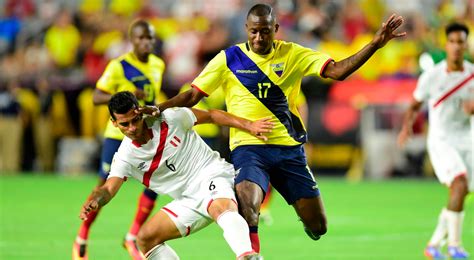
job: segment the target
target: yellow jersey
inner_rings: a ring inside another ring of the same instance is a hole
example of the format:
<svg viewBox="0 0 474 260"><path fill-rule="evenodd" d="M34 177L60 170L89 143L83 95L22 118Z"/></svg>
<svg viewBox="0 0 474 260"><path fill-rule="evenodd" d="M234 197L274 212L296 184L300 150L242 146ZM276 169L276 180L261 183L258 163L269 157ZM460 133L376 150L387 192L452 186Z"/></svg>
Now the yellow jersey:
<svg viewBox="0 0 474 260"><path fill-rule="evenodd" d="M140 105L155 105L161 89L163 75L165 68L165 64L162 59L152 54L149 55L147 64L142 62L131 52L130 52L110 61L101 77L96 84L96 88L112 95L121 91L129 91L134 93L137 88L145 91L146 95L145 100L139 100ZM104 138L110 138L119 140L123 140L123 135L109 120L104 133Z"/></svg>
<svg viewBox="0 0 474 260"><path fill-rule="evenodd" d="M267 134L269 140L265 142L242 130L230 128L230 150L242 145L275 145L292 146L304 143L307 139L306 131L297 109L297 99L299 95L302 78L306 76L320 76L326 65L332 60L329 55L289 42L275 40L271 52L266 55L259 55L251 51L248 43L242 43L231 47L221 52L213 58L191 85L209 96L219 87L223 88L228 112L250 120L256 120L270 116L275 125L271 133Z"/></svg>

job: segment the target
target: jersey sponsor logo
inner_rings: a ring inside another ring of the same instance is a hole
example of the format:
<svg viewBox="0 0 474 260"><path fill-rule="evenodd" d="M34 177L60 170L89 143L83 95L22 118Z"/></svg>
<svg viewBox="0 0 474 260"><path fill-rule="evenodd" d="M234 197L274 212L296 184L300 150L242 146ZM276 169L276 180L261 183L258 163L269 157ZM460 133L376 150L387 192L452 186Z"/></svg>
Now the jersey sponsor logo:
<svg viewBox="0 0 474 260"><path fill-rule="evenodd" d="M227 65L243 86L274 114L285 127L287 129L288 133L295 141L303 143L307 141L307 136L300 119L289 110L287 98L278 85L274 84L266 74L237 46L233 46L225 50ZM256 71L259 73L246 74L238 73L238 71L248 71Z"/></svg>
<svg viewBox="0 0 474 260"><path fill-rule="evenodd" d="M256 70L244 70L240 69L235 71L237 72L235 73L246 74L256 74L259 72Z"/></svg>
<svg viewBox="0 0 474 260"><path fill-rule="evenodd" d="M146 162L142 162L136 167L140 170L143 170L146 166Z"/></svg>
<svg viewBox="0 0 474 260"><path fill-rule="evenodd" d="M283 75L284 67L284 63L282 62L283 63L271 64L270 65L272 69L275 73L277 76L281 77L282 73Z"/></svg>

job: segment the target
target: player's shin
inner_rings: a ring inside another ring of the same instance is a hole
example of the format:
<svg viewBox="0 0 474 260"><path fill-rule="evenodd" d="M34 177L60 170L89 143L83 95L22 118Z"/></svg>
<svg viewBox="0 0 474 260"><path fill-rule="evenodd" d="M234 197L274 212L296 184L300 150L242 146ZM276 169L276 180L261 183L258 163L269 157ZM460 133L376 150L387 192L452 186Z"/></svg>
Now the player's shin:
<svg viewBox="0 0 474 260"><path fill-rule="evenodd" d="M446 237L447 233L447 209L443 208L439 216L437 225L433 234L429 242L429 245L432 246L438 247L442 245L442 240Z"/></svg>
<svg viewBox="0 0 474 260"><path fill-rule="evenodd" d="M462 227L464 218L464 212L457 212L449 210L447 210L447 218L448 240L448 245L451 246L460 246L461 244Z"/></svg>
<svg viewBox="0 0 474 260"><path fill-rule="evenodd" d="M173 249L168 245L164 243L161 243L153 248L145 254L146 259L151 260L159 260L163 259L172 260L177 260L181 259L179 257Z"/></svg>
<svg viewBox="0 0 474 260"><path fill-rule="evenodd" d="M226 211L218 217L216 221L219 226L223 229L224 233L223 235L229 245L235 254L239 256L253 251L249 237L249 229L247 224L243 217L235 211Z"/></svg>

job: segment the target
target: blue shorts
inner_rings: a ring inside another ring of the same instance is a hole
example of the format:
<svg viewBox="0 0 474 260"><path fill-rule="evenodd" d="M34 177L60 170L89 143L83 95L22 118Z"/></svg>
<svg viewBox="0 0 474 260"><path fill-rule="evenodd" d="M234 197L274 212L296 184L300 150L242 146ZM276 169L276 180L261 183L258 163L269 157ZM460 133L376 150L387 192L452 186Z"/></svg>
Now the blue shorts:
<svg viewBox="0 0 474 260"><path fill-rule="evenodd" d="M104 180L106 180L110 171L110 167L113 159L114 154L117 152L119 147L121 143L121 140L113 139L109 138L105 138L102 145L101 160L99 171L99 176Z"/></svg>
<svg viewBox="0 0 474 260"><path fill-rule="evenodd" d="M253 182L259 185L266 194L270 183L281 194L288 204L293 205L298 199L305 198L311 198L319 196L320 192L311 171L308 166L302 145L294 146L255 145L254 145L248 145L244 146L240 146L233 150L231 154L231 159L234 166L238 173L235 180L235 185L245 180Z"/></svg>

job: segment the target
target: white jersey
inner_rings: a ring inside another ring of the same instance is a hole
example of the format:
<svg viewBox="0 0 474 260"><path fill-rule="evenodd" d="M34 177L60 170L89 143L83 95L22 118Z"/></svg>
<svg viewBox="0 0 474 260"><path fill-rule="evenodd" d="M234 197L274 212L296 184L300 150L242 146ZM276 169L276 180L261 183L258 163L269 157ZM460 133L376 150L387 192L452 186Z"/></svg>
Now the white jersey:
<svg viewBox="0 0 474 260"><path fill-rule="evenodd" d="M429 109L429 122L428 142L436 142L436 140L442 140L454 144L461 144L472 145L470 117L462 108L462 102L470 99L474 99L474 66L471 62L464 61L464 71L447 72L447 61L442 61L430 70L427 71L420 76L418 83L413 95L416 100L421 102L424 101L428 103Z"/></svg>
<svg viewBox="0 0 474 260"><path fill-rule="evenodd" d="M219 153L211 149L192 129L196 121L194 113L188 108L172 108L164 111L159 118L147 117L145 122L154 137L145 144L141 145L134 142L129 138L125 137L113 159L109 176L122 178L133 177L158 194L167 194L174 198L180 198L205 181L217 175L226 175L229 179L233 180L235 173L233 166L220 157Z"/></svg>

